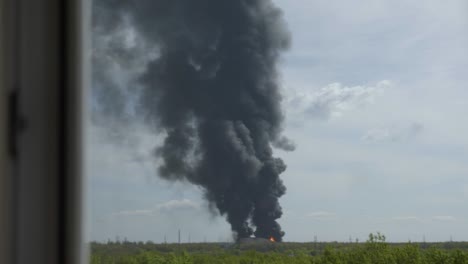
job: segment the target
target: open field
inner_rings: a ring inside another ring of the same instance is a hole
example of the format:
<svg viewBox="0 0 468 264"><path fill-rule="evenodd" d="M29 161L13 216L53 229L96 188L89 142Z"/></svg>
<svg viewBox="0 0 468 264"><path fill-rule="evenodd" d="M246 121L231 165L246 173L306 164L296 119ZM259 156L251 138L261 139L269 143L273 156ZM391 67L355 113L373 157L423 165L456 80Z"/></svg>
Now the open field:
<svg viewBox="0 0 468 264"><path fill-rule="evenodd" d="M219 243L164 244L157 244L149 242L125 242L91 243L91 264L126 263L134 264L179 263L279 263L353 264L421 264L425 263L432 264L457 264L468 263L468 242L413 243L387 243L382 235L371 235L366 243L341 243L337 242L327 243L323 242L297 243L288 242L282 243L239 244Z"/></svg>

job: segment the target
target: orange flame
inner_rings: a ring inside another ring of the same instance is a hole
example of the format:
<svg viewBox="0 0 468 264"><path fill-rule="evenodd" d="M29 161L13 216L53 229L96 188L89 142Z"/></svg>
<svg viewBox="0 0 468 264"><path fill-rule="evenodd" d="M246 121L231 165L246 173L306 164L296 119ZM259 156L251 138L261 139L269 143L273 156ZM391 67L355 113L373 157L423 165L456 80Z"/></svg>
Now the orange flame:
<svg viewBox="0 0 468 264"><path fill-rule="evenodd" d="M269 239L269 241L274 242L276 242L276 239L275 241L274 237L271 236Z"/></svg>

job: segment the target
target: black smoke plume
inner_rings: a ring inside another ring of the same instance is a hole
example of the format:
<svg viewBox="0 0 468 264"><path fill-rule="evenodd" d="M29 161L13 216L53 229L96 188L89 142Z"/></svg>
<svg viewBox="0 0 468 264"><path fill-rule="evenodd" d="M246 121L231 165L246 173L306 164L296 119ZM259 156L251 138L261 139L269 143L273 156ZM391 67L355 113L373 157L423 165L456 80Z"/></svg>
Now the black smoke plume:
<svg viewBox="0 0 468 264"><path fill-rule="evenodd" d="M281 11L269 0L95 0L94 9L95 28L103 30L114 30L121 21L127 21L149 46L157 50L157 56L147 62L146 69L138 78L137 83L140 88L137 115L143 116L146 123L165 136L163 144L155 149L155 155L160 159L159 176L168 180L185 180L202 187L210 204L226 217L237 237L248 237L252 235L263 238L273 237L280 242L284 234L276 220L283 214L278 200L287 191L279 176L287 168L282 160L273 156L272 146L292 151L293 146L289 140L281 135L283 118L276 66L281 52L288 48L290 40ZM118 51L119 56L128 56L124 51ZM105 103L121 101L108 99Z"/></svg>

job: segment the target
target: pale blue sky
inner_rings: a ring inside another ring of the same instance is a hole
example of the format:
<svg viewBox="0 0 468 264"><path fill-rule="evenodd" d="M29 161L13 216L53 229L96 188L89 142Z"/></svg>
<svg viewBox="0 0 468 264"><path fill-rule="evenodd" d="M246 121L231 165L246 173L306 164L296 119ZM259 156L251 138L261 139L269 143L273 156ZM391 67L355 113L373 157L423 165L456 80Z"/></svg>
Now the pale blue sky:
<svg viewBox="0 0 468 264"><path fill-rule="evenodd" d="M284 13L293 37L293 45L281 63L284 106L287 116L284 133L298 144L295 152L276 151L287 163L288 169L282 176L288 191L280 200L285 213L280 221L286 233L285 241L312 241L315 235L322 241L347 241L350 236L364 241L370 232L382 231L390 241L425 240L468 240L468 122L464 121L468 110L468 2L464 0L440 1L392 0L363 0L355 1L321 0L276 0ZM89 239L102 241L120 236L128 239L161 242L167 236L168 241L175 241L179 227L186 241L189 233L193 241L227 241L230 237L230 229L222 217L210 215L197 187L182 183L169 183L158 178L151 156L152 149L159 139L137 123L132 125L133 135L121 139L121 145L106 140L108 131L91 125L87 128L87 154ZM132 73L138 69L128 67L113 71Z"/></svg>

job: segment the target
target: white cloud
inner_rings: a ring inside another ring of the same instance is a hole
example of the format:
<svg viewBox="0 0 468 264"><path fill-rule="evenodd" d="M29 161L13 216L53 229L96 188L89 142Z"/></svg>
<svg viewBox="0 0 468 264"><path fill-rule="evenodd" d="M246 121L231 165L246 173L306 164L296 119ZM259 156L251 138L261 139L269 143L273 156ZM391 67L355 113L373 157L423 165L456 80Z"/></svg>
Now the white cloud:
<svg viewBox="0 0 468 264"><path fill-rule="evenodd" d="M311 212L305 215L308 217L317 220L328 220L335 219L336 215L335 213L326 211L318 211L314 212Z"/></svg>
<svg viewBox="0 0 468 264"><path fill-rule="evenodd" d="M374 142L393 141L391 142L401 141L412 140L423 132L424 126L418 122L414 122L409 125L402 127L387 127L375 128L367 131L361 139L368 142Z"/></svg>
<svg viewBox="0 0 468 264"><path fill-rule="evenodd" d="M387 80L379 81L375 86L345 86L340 83L333 83L314 91L305 91L297 92L291 96L286 101L286 108L291 112L291 115L298 114L318 119L327 119L342 116L345 112L374 103L376 97L381 94L386 89L391 86L391 82Z"/></svg>
<svg viewBox="0 0 468 264"><path fill-rule="evenodd" d="M438 221L454 221L457 219L453 216L446 215L443 215L439 216L433 216L432 219Z"/></svg>
<svg viewBox="0 0 468 264"><path fill-rule="evenodd" d="M166 211L192 210L196 210L200 209L200 204L199 204L188 199L183 199L181 200L171 200L167 202L157 205L158 210L168 212Z"/></svg>
<svg viewBox="0 0 468 264"><path fill-rule="evenodd" d="M418 217L414 216L395 216L397 217L392 217L392 220L399 221L418 221L422 220Z"/></svg>

